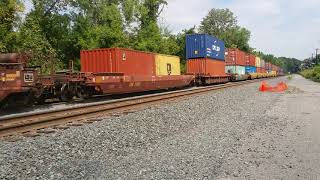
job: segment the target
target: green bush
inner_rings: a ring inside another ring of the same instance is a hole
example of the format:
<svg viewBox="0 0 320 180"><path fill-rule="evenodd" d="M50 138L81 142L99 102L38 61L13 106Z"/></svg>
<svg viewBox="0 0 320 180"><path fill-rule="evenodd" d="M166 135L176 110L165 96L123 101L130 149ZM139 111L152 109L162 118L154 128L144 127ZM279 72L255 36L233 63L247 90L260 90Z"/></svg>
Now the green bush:
<svg viewBox="0 0 320 180"><path fill-rule="evenodd" d="M300 73L301 75L308 79L310 79L314 81L320 82L320 66L318 66L314 67L315 68L305 70Z"/></svg>

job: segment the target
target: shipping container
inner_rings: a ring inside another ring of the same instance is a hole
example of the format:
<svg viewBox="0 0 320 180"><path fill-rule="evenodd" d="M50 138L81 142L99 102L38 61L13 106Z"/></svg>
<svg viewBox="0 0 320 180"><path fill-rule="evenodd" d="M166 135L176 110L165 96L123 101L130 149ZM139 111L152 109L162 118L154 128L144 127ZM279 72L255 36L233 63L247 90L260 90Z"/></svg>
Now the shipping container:
<svg viewBox="0 0 320 180"><path fill-rule="evenodd" d="M271 67L271 63L267 62L265 64L265 69L268 71L272 69Z"/></svg>
<svg viewBox="0 0 320 180"><path fill-rule="evenodd" d="M156 70L156 74L157 76L172 75L181 75L180 64L180 58L176 56L165 55L161 54L156 54L155 57Z"/></svg>
<svg viewBox="0 0 320 180"><path fill-rule="evenodd" d="M249 66L256 66L256 56L252 54L249 54Z"/></svg>
<svg viewBox="0 0 320 180"><path fill-rule="evenodd" d="M246 69L245 66L225 66L225 72L228 74L234 74L243 75L247 74L245 72Z"/></svg>
<svg viewBox="0 0 320 180"><path fill-rule="evenodd" d="M267 73L267 72L264 68L258 67L257 68L257 73Z"/></svg>
<svg viewBox="0 0 320 180"><path fill-rule="evenodd" d="M210 58L217 60L221 60L224 61L225 59L225 43L217 38L216 37L204 34L194 34L190 35L186 35L186 58L189 59Z"/></svg>
<svg viewBox="0 0 320 180"><path fill-rule="evenodd" d="M257 68L254 66L246 66L245 68L245 72L249 74L254 73L258 72L257 71Z"/></svg>
<svg viewBox="0 0 320 180"><path fill-rule="evenodd" d="M255 58L256 58L254 55L247 53L245 55L245 60L246 64L244 65L249 66L256 66L255 62Z"/></svg>
<svg viewBox="0 0 320 180"><path fill-rule="evenodd" d="M261 67L261 58L260 57L256 57L255 60L255 66L257 67Z"/></svg>
<svg viewBox="0 0 320 180"><path fill-rule="evenodd" d="M245 52L239 50L234 48L230 49L227 49L226 53L226 57L225 62L226 60L226 65L234 65L245 66L246 64L246 57L245 59L246 55Z"/></svg>
<svg viewBox="0 0 320 180"><path fill-rule="evenodd" d="M151 53L127 49L117 48L104 48L106 49L87 50L83 50L80 54L81 68L81 72L106 73L122 73L127 76L134 75L152 76L156 75L155 66L155 54Z"/></svg>
<svg viewBox="0 0 320 180"><path fill-rule="evenodd" d="M187 60L187 69L186 73L189 74L196 74L214 76L225 76L225 63L224 61L209 59L211 58L205 58L203 59L191 59Z"/></svg>
<svg viewBox="0 0 320 180"><path fill-rule="evenodd" d="M261 59L260 62L260 66L261 68L265 68L265 60Z"/></svg>

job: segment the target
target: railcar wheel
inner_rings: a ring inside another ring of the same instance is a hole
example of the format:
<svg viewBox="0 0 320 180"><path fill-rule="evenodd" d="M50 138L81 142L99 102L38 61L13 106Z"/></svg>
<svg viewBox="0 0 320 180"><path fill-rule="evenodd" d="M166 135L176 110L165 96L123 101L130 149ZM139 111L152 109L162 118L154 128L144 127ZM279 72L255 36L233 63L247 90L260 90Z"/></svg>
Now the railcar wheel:
<svg viewBox="0 0 320 180"><path fill-rule="evenodd" d="M70 92L66 91L68 92L62 92L59 97L60 100L64 102L69 102L73 100L73 96Z"/></svg>
<svg viewBox="0 0 320 180"><path fill-rule="evenodd" d="M79 87L81 88L77 88L76 95L78 98L83 99L87 99L91 97L91 95L88 90L84 87Z"/></svg>

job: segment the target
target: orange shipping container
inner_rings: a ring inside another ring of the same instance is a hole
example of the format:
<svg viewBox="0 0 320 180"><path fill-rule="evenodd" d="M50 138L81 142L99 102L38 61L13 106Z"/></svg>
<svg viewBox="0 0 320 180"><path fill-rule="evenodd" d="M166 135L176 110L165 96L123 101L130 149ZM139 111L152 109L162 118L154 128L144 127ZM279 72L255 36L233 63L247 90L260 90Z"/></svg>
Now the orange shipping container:
<svg viewBox="0 0 320 180"><path fill-rule="evenodd" d="M229 49L231 48L227 49L226 56L226 65L235 65L246 66L246 53L237 49Z"/></svg>
<svg viewBox="0 0 320 180"><path fill-rule="evenodd" d="M129 76L133 75L140 76L153 76L156 74L155 69L155 54L151 53L127 49L117 48L104 48L106 49L87 50L83 50L80 54L81 68L81 72L106 73L122 73Z"/></svg>
<svg viewBox="0 0 320 180"><path fill-rule="evenodd" d="M217 60L206 58L202 59L193 59L187 60L187 74L197 74L215 76L225 76L225 61Z"/></svg>

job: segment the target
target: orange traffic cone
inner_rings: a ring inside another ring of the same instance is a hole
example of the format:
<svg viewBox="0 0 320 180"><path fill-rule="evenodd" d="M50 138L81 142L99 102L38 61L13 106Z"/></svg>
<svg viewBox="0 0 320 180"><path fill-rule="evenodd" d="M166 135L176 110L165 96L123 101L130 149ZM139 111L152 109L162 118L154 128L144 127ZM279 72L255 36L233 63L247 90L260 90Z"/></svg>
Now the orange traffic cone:
<svg viewBox="0 0 320 180"><path fill-rule="evenodd" d="M287 90L288 88L287 84L283 82L278 83L277 86L273 87L269 86L264 80L261 84L260 88L259 86L259 91L264 92L268 91L269 92L282 92Z"/></svg>
<svg viewBox="0 0 320 180"><path fill-rule="evenodd" d="M259 91L263 92L268 91L269 87L269 86L264 80L261 84L260 89L259 87Z"/></svg>

